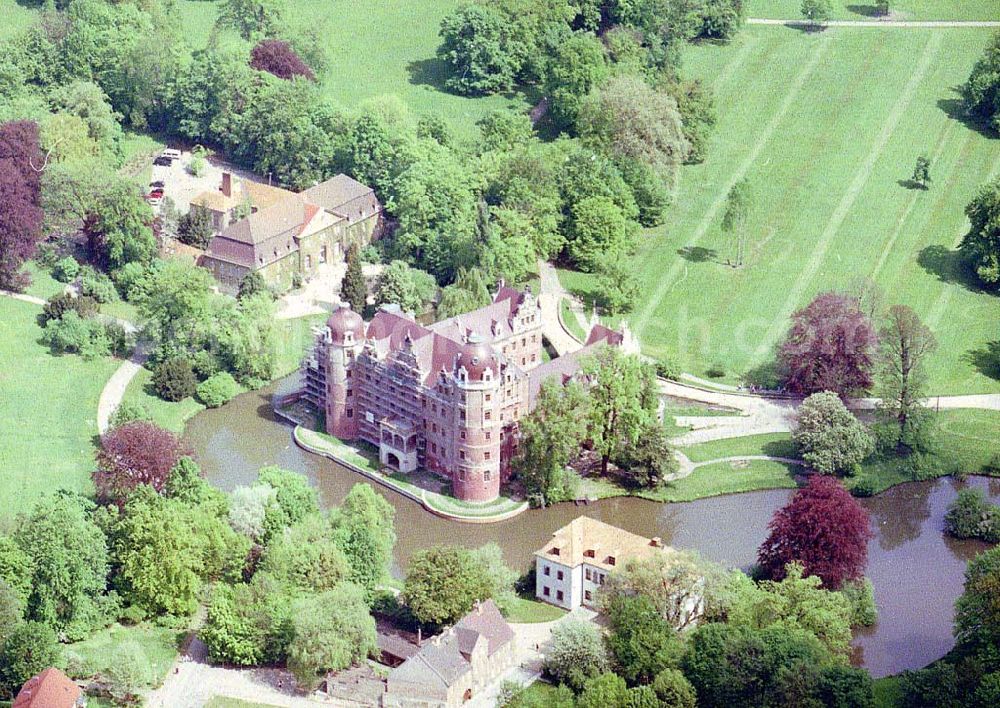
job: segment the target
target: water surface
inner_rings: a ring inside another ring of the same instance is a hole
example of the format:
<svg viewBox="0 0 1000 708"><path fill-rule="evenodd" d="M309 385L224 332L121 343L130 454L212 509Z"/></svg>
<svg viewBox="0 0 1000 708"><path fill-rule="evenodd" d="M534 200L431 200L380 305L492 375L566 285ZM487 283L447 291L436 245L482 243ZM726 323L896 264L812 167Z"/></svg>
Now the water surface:
<svg viewBox="0 0 1000 708"><path fill-rule="evenodd" d="M945 511L961 485L951 479L901 485L863 503L871 515L875 536L870 545L867 573L874 587L880 617L877 626L855 632L855 660L878 677L921 667L945 654L953 645L951 631L954 601L961 593L966 561L987 547L979 542L960 542L946 537L942 530ZM372 486L395 506L397 537L393 572L400 575L413 551L435 544L450 543L476 547L491 541L499 544L509 565L522 571L529 567L533 552L542 546L553 532L582 513L648 537L657 536L676 548L697 550L703 557L735 568L751 565L772 514L789 500L791 490L772 490L723 496L683 503L663 504L632 498L610 499L579 507L569 503L527 512L503 523L479 525L446 521L427 512L419 505L379 485ZM293 377L267 389L242 395L222 408L204 411L191 420L185 432L210 482L226 490L254 481L259 466L277 465L304 473L319 489L323 506L336 506L360 478L348 469L297 448L291 438L291 428L275 419L269 404L270 394L290 390L297 385ZM1000 481L972 477L966 484L986 490L995 501L1000 502Z"/></svg>

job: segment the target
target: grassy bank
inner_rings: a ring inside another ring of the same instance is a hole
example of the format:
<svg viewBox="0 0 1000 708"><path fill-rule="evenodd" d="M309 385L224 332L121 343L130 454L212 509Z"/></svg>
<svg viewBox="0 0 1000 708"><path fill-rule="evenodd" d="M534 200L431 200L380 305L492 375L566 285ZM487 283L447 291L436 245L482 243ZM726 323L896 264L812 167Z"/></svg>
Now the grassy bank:
<svg viewBox="0 0 1000 708"><path fill-rule="evenodd" d="M0 296L0 360L4 367L0 375L0 417L0 499L4 500L2 517L30 509L39 496L60 489L88 492L95 448L97 403L102 387L121 362L108 357L87 361L75 355L55 356L38 341L41 333L36 321L41 307Z"/></svg>
<svg viewBox="0 0 1000 708"><path fill-rule="evenodd" d="M67 660L71 659L80 671L74 673L74 678L86 678L104 671L108 666L113 650L125 642L135 642L141 649L150 667L150 682L147 686L154 687L160 685L177 655L177 646L186 633L145 623L140 625L130 626L115 625L95 633L83 641L67 645L64 652Z"/></svg>

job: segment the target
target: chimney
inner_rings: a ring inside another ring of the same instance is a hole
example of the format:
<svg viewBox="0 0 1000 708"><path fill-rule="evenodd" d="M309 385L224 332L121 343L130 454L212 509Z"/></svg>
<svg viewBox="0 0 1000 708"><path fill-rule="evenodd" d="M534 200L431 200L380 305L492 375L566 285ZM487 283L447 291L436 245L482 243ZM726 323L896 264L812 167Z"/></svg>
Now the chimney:
<svg viewBox="0 0 1000 708"><path fill-rule="evenodd" d="M222 177L222 185L221 190L223 194L227 197L232 197L232 177L231 173L227 172L223 172Z"/></svg>

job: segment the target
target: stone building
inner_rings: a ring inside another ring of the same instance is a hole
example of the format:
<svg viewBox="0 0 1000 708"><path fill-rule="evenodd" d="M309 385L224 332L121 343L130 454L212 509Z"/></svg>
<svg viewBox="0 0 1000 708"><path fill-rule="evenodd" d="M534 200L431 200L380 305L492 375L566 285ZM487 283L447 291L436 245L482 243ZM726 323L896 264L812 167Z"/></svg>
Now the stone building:
<svg viewBox="0 0 1000 708"><path fill-rule="evenodd" d="M592 607L597 597L598 590L610 573L630 560L645 558L655 554L674 554L675 550L664 545L659 538L646 538L586 516L581 516L553 533L551 540L534 554L536 563L536 596L539 600L571 610L583 606Z"/></svg>
<svg viewBox="0 0 1000 708"><path fill-rule="evenodd" d="M553 375L565 379L578 371L580 358L605 344L622 345L628 337L600 326L594 328L586 346L578 352L544 363L540 309L530 290L521 291L501 285L490 305L425 327L393 305L382 307L368 324L345 305L336 310L317 334L316 345L304 364L304 398L324 412L327 433L344 440L363 440L378 448L381 464L407 474L422 467L450 481L455 498L482 503L495 499L510 473L510 463L515 451L519 420L531 410L542 380Z"/></svg>
<svg viewBox="0 0 1000 708"><path fill-rule="evenodd" d="M209 244L200 264L209 269L224 290L235 291L244 277L251 271L259 272L267 284L279 290L287 290L297 279L308 280L326 264L341 261L350 244L366 245L381 235L383 221L382 208L372 190L345 175L339 175L297 194L280 190L284 195L267 192L266 205L259 208L254 204L254 195L266 187L243 182L244 196L239 197L226 193L227 184L224 179L222 196L206 204L192 203L192 208L205 208L213 215L213 221L224 224ZM228 222L237 206L250 203L250 213L244 218Z"/></svg>
<svg viewBox="0 0 1000 708"><path fill-rule="evenodd" d="M478 695L514 666L516 654L514 633L492 600L476 604L475 608L450 628L423 644L419 651L389 673L382 702L382 706L396 708L422 708L459 706Z"/></svg>

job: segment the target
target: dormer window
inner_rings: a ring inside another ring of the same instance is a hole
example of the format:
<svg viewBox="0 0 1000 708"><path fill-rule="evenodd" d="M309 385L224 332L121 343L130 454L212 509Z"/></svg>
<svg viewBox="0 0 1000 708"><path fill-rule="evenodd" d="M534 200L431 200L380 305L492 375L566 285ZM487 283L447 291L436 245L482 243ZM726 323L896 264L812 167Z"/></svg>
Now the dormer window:
<svg viewBox="0 0 1000 708"><path fill-rule="evenodd" d="M615 566L616 564L616 558L613 556L608 556L605 561L606 564L611 566Z"/></svg>
<svg viewBox="0 0 1000 708"><path fill-rule="evenodd" d="M595 558L595 550L591 549L587 549L584 553L584 557L591 558Z"/></svg>

